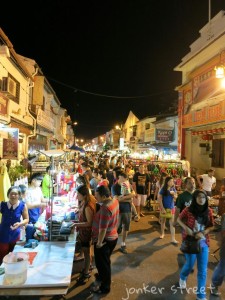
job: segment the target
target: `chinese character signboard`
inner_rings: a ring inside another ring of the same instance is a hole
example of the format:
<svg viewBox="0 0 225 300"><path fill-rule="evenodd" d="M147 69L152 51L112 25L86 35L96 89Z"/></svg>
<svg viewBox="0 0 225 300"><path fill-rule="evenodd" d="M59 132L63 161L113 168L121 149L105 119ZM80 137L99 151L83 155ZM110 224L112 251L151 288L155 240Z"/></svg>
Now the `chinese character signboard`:
<svg viewBox="0 0 225 300"><path fill-rule="evenodd" d="M2 130L5 134L5 138L3 138L3 149L2 158L5 159L13 159L17 160L18 158L18 150L19 134L19 130L14 128L1 128L1 132Z"/></svg>
<svg viewBox="0 0 225 300"><path fill-rule="evenodd" d="M156 129L156 141L165 142L172 142L174 140L173 133L173 129Z"/></svg>

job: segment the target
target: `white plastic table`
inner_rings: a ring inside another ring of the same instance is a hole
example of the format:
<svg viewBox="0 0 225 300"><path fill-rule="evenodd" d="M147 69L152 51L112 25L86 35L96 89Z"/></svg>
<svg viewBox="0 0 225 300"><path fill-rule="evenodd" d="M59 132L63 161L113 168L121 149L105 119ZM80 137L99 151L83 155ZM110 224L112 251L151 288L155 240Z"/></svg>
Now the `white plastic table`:
<svg viewBox="0 0 225 300"><path fill-rule="evenodd" d="M32 265L28 267L27 280L23 285L15 286L9 286L3 285L3 281L4 275L0 275L0 296L31 295L60 295L66 294L70 284L72 271L75 248L75 241L68 241L66 242L56 241L52 242L44 241L39 243L38 247L34 249L29 248L25 248L22 246L16 245L14 252L38 252L34 260Z"/></svg>

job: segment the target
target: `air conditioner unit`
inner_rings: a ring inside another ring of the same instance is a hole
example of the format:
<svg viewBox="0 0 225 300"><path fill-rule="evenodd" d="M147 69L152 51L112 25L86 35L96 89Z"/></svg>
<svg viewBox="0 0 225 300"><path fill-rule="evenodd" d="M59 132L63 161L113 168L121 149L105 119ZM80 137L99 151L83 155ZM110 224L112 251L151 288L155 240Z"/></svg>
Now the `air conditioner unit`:
<svg viewBox="0 0 225 300"><path fill-rule="evenodd" d="M1 90L2 92L7 94L9 97L14 96L12 97L16 97L16 88L17 84L12 78L8 77L3 77L2 79L2 83Z"/></svg>

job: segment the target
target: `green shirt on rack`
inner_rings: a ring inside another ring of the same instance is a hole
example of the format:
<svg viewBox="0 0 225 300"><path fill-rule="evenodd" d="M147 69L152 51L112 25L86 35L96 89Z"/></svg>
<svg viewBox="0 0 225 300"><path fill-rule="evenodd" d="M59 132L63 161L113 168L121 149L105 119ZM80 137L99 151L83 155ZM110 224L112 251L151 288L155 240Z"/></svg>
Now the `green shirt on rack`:
<svg viewBox="0 0 225 300"><path fill-rule="evenodd" d="M42 191L44 198L46 198L50 199L53 193L53 186L52 179L50 175L46 173L43 178L42 183Z"/></svg>

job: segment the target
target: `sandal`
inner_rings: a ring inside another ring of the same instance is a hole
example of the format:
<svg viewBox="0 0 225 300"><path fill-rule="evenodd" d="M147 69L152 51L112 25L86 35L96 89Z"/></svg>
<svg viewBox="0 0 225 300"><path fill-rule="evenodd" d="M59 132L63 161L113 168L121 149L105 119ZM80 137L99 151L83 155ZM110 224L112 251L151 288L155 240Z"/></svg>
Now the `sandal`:
<svg viewBox="0 0 225 300"><path fill-rule="evenodd" d="M101 287L99 286L95 286L91 288L91 292L98 294L106 294L110 292L110 290L106 289L101 289Z"/></svg>
<svg viewBox="0 0 225 300"><path fill-rule="evenodd" d="M178 245L179 242L175 240L174 240L170 242L172 243L170 244L177 245Z"/></svg>

